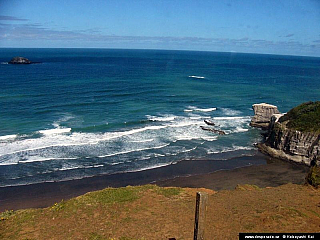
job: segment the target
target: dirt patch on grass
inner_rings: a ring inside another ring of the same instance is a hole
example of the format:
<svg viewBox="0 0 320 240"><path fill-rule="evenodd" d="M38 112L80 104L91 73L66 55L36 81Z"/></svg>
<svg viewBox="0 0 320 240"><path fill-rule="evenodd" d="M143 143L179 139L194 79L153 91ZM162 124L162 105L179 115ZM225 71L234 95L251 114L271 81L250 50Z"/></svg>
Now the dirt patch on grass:
<svg viewBox="0 0 320 240"><path fill-rule="evenodd" d="M260 188L256 186L248 185L238 186L236 190L215 192L211 190L203 189L179 188L162 188L152 185L121 188L109 188L101 191L89 193L68 201L63 201L45 209L22 210L0 213L0 235L0 239L117 239L121 240L136 239L192 239L195 207L195 196L197 191L205 191L209 193L205 235L206 239L238 239L238 232L320 232L320 191L311 187L291 184L273 188Z"/></svg>

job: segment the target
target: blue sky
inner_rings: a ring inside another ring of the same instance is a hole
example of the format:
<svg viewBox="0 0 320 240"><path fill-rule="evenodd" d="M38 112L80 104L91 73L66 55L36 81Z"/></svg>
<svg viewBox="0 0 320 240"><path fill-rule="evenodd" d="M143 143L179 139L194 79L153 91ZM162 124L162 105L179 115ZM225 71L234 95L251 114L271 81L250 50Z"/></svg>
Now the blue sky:
<svg viewBox="0 0 320 240"><path fill-rule="evenodd" d="M158 0L50 0L0 0L0 47L50 47L67 48L71 47L86 48L118 48L188 50L261 53L295 55L320 56L320 0Z"/></svg>

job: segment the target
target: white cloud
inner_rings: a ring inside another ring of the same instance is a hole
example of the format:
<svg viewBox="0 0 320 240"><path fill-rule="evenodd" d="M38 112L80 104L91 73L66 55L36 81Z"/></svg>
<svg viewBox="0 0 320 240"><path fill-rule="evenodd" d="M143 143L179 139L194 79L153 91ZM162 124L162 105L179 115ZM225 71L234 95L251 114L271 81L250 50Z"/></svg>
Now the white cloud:
<svg viewBox="0 0 320 240"><path fill-rule="evenodd" d="M251 39L247 37L237 38L239 39L223 38L184 37L160 36L127 36L109 35L103 34L100 29L84 29L80 31L62 30L57 30L46 27L38 23L21 23L26 20L8 16L0 16L0 20L7 22L3 23L0 22L0 40L8 45L2 46L18 47L31 46L38 47L42 43L47 47L53 46L56 47L109 47L132 48L147 48L170 49L200 50L219 51L231 51L259 53L289 54L298 55L309 55L320 56L320 50L315 51L315 47L319 45L318 39L311 44L301 43L291 38L295 34L289 34L285 36L289 41L273 41L261 39ZM19 44L18 46L12 46L12 43ZM7 21L14 21L13 23Z"/></svg>

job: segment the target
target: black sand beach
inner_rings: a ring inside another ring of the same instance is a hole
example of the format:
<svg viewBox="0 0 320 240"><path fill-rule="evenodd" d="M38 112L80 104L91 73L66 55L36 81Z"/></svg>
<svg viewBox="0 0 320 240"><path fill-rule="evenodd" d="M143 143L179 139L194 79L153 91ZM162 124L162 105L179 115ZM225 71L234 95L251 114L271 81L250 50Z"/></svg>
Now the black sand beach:
<svg viewBox="0 0 320 240"><path fill-rule="evenodd" d="M143 171L110 175L97 176L88 178L59 182L42 183L22 186L6 187L0 188L0 211L32 208L46 207L62 200L66 200L86 193L92 191L99 190L108 187L121 187L129 185L156 184L160 186L193 187L214 189L212 190L234 189L237 184L254 184L260 187L277 186L288 183L303 184L308 168L308 167L278 160L257 153L256 155L236 158L231 160L209 161L211 160L194 160L182 161L176 164Z"/></svg>

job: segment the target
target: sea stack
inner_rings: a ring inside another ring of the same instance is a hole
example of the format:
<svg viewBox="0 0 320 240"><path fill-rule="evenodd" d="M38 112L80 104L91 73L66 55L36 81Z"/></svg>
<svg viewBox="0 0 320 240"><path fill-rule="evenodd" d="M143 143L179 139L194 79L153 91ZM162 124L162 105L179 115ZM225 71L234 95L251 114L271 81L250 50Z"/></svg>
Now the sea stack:
<svg viewBox="0 0 320 240"><path fill-rule="evenodd" d="M11 59L8 63L9 64L29 64L33 63L28 59L23 57L15 57Z"/></svg>
<svg viewBox="0 0 320 240"><path fill-rule="evenodd" d="M277 108L277 106L265 103L261 103L259 104L254 104L252 107L254 111L255 114L250 123L250 126L264 129L268 129L270 124L271 118L274 114L280 114L280 113Z"/></svg>

